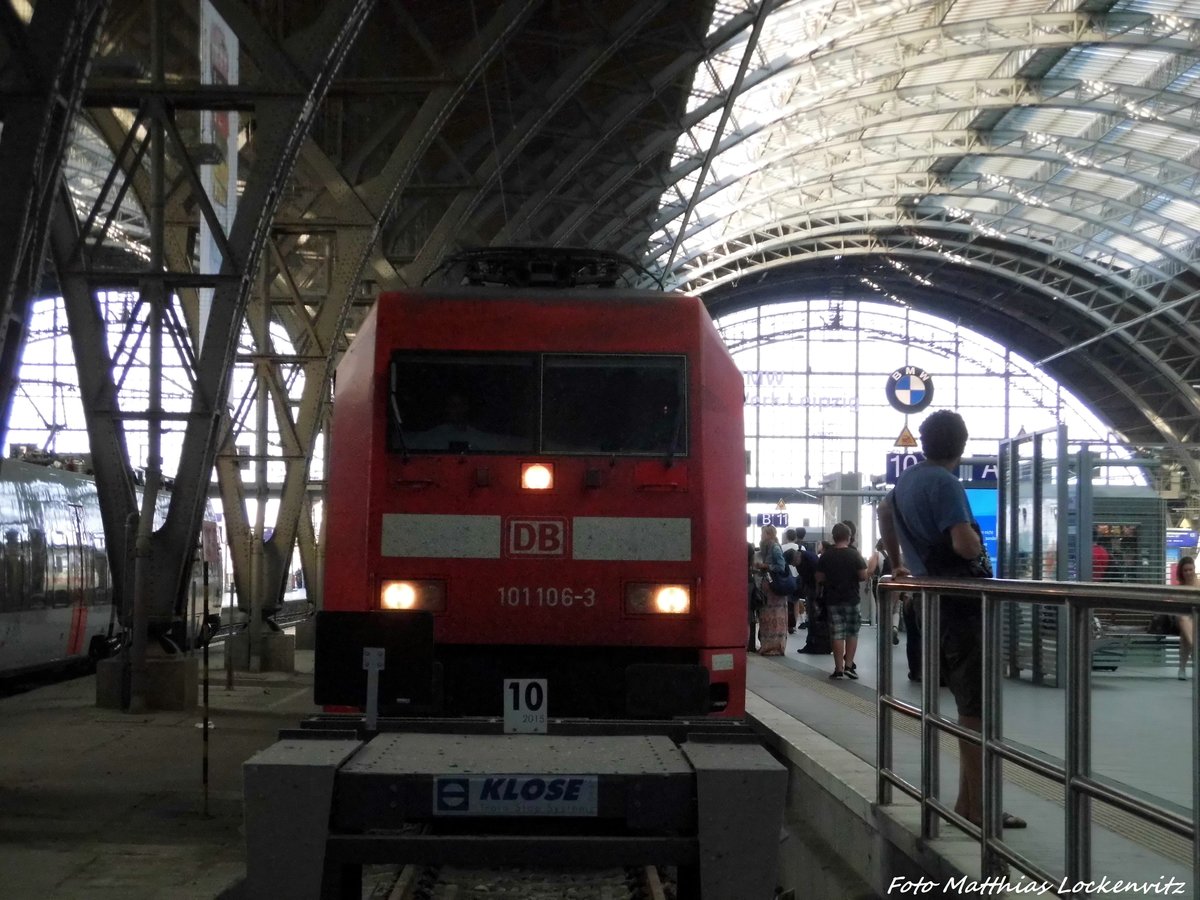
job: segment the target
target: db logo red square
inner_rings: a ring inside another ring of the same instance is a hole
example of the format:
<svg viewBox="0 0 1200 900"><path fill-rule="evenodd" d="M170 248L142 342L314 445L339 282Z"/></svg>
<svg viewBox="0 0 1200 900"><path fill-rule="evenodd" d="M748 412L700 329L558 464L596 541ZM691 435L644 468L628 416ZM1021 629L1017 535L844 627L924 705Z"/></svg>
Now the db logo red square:
<svg viewBox="0 0 1200 900"><path fill-rule="evenodd" d="M506 548L508 556L529 557L535 556L548 557L562 557L566 555L567 529L566 519L508 519L506 527Z"/></svg>

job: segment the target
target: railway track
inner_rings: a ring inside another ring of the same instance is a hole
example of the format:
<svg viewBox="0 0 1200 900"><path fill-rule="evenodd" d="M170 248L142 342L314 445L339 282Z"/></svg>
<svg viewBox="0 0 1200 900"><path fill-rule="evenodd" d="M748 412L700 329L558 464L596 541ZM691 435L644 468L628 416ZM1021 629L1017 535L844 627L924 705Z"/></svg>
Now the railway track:
<svg viewBox="0 0 1200 900"><path fill-rule="evenodd" d="M671 869L661 870L653 866L607 867L592 869L566 869L521 867L503 868L410 865L367 874L364 895L376 900L521 900L672 900L676 895Z"/></svg>

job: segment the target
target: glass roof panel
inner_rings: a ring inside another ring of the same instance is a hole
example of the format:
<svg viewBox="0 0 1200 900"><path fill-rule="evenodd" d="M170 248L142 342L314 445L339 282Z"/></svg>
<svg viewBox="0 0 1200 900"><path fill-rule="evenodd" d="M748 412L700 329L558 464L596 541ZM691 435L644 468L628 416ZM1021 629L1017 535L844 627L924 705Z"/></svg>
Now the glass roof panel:
<svg viewBox="0 0 1200 900"><path fill-rule="evenodd" d="M909 0L864 4L841 0L796 1L772 10L760 36L756 60L771 60L778 73L737 96L718 154L705 178L706 193L691 212L686 236L673 251L677 267L715 246L756 244L756 233L780 221L811 215L860 231L860 216L880 225L939 214L989 240L1019 235L1126 270L1143 266L1186 266L1183 257L1171 261L1172 248L1189 248L1200 225L1200 177L1191 174L1200 158L1200 142L1187 97L1200 95L1200 63L1165 46L1136 46L1146 33L1184 35L1180 25L1161 18L1124 33L1087 13L1072 21L1074 4L1051 0L952 0L936 5ZM674 205L654 237L665 263L681 212L695 185L696 161L707 152L720 119L716 112L682 138L676 154L678 185L663 198ZM715 96L734 80L749 28L695 77L695 102ZM1119 2L1114 9L1168 15L1200 4L1148 2ZM927 250L954 256L956 248L931 241Z"/></svg>

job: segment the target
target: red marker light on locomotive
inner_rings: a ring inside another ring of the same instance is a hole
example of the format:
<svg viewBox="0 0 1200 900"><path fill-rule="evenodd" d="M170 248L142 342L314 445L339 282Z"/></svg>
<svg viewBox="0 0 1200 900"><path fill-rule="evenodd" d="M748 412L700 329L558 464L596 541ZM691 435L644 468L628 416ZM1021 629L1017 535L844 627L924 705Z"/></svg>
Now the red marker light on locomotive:
<svg viewBox="0 0 1200 900"><path fill-rule="evenodd" d="M385 610L422 610L432 612L442 612L445 608L445 585L439 581L386 581L381 585L380 598L381 608Z"/></svg>
<svg viewBox="0 0 1200 900"><path fill-rule="evenodd" d="M552 465L543 463L524 463L521 468L521 487L526 490L552 490L554 485L554 474Z"/></svg>
<svg viewBox="0 0 1200 900"><path fill-rule="evenodd" d="M691 590L687 585L675 584L628 584L625 593L625 608L627 613L636 614L659 614L678 615L691 613Z"/></svg>

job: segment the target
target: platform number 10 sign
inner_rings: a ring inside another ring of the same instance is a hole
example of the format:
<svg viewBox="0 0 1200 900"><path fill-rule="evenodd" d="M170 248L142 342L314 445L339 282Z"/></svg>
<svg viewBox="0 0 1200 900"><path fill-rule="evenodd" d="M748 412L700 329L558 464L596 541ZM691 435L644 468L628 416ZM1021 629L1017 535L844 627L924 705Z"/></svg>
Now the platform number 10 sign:
<svg viewBox="0 0 1200 900"><path fill-rule="evenodd" d="M547 679L504 679L504 733L547 733Z"/></svg>
<svg viewBox="0 0 1200 900"><path fill-rule="evenodd" d="M925 460L924 453L914 452L908 453L888 453L886 464L886 481L890 484L895 484L901 473Z"/></svg>

